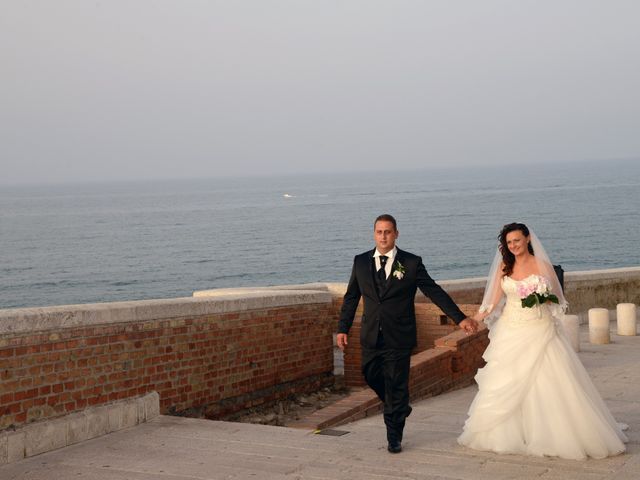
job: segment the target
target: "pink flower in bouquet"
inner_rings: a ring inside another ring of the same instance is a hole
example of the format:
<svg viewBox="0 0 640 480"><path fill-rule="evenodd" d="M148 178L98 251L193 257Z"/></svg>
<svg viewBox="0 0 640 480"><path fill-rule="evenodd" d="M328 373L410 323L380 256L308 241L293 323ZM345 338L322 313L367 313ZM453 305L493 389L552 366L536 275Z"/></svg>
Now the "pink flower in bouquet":
<svg viewBox="0 0 640 480"><path fill-rule="evenodd" d="M519 283L517 287L517 292L521 299L523 307L531 308L535 305L539 305L548 301L555 303L559 303L557 296L550 293L550 287L548 282L544 277L537 275L531 275L531 276Z"/></svg>
<svg viewBox="0 0 640 480"><path fill-rule="evenodd" d="M538 287L534 284L522 282L518 284L517 289L518 294L521 298L525 298L536 291Z"/></svg>

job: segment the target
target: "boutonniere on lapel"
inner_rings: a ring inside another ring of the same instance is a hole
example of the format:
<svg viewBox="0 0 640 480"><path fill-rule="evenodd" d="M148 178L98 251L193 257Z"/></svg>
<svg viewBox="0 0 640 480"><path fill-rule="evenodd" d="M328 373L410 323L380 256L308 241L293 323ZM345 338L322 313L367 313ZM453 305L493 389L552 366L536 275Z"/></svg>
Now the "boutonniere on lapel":
<svg viewBox="0 0 640 480"><path fill-rule="evenodd" d="M394 268L393 269L392 274L396 279L401 280L404 276L406 270L404 266L398 261L397 260L394 264Z"/></svg>

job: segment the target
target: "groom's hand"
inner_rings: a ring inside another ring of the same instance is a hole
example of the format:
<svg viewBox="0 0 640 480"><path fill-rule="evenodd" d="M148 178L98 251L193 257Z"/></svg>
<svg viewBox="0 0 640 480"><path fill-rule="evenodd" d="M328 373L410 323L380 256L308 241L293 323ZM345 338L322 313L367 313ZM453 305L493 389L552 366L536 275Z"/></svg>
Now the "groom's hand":
<svg viewBox="0 0 640 480"><path fill-rule="evenodd" d="M473 318L467 317L459 323L460 328L465 331L467 335L478 332L478 324Z"/></svg>
<svg viewBox="0 0 640 480"><path fill-rule="evenodd" d="M344 351L345 347L347 346L348 342L347 338L348 338L347 334L343 333L338 333L336 339L337 344L338 348L342 351Z"/></svg>

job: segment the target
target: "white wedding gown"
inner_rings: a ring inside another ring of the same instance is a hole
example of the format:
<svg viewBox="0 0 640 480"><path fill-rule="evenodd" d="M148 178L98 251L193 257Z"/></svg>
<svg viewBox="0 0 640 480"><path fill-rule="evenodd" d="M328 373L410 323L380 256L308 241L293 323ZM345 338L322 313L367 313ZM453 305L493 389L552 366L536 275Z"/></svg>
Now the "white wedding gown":
<svg viewBox="0 0 640 480"><path fill-rule="evenodd" d="M502 288L506 296L505 308L489 333L490 343L483 356L487 363L475 376L479 390L470 407L463 431L457 443L479 450L541 456L555 456L569 459L602 458L624 452L626 437L599 395L581 362L563 334L559 332L549 309L545 304L532 308L523 308L516 289L519 282L505 276L502 280Z"/></svg>

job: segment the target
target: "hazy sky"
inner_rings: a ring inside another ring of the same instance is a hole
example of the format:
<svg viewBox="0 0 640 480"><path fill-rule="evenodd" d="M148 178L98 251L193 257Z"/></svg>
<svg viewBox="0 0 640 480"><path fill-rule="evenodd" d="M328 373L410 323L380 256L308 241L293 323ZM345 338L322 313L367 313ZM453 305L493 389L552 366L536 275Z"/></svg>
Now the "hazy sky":
<svg viewBox="0 0 640 480"><path fill-rule="evenodd" d="M0 183L9 183L217 176L226 175L454 166L640 157L640 2L633 0L502 0L434 1L376 0L145 0L0 0Z"/></svg>

